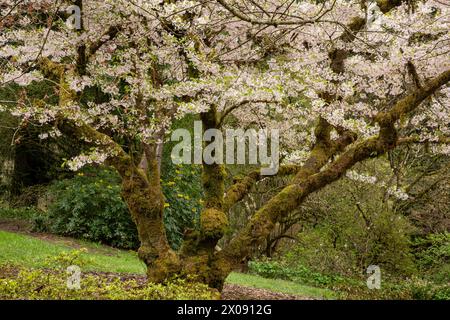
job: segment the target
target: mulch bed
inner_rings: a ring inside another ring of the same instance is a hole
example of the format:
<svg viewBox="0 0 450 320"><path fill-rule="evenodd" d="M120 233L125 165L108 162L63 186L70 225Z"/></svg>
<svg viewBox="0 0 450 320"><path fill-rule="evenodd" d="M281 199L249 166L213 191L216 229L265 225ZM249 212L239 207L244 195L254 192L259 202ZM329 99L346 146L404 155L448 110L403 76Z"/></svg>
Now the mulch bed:
<svg viewBox="0 0 450 320"><path fill-rule="evenodd" d="M26 221L13 219L0 219L0 230L6 231L8 232L29 233L31 229L30 223Z"/></svg>
<svg viewBox="0 0 450 320"><path fill-rule="evenodd" d="M287 294L283 293L249 287L233 284L226 284L222 292L222 299L225 300L312 300L312 298Z"/></svg>

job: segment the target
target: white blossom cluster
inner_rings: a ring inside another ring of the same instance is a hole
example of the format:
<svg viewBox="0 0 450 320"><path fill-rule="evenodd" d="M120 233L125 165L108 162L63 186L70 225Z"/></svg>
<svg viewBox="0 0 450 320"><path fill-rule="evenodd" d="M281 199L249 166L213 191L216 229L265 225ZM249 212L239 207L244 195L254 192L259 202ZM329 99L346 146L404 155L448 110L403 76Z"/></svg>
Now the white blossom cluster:
<svg viewBox="0 0 450 320"><path fill-rule="evenodd" d="M265 20L268 12L278 12L273 16L283 20L297 19L298 25L261 25L244 21L235 16L216 1L185 0L175 1L149 0L83 0L83 31L70 30L59 15L72 1L62 1L59 7L55 1L45 0L22 1L18 6L14 0L4 0L0 29L0 86L7 86L13 82L24 87L34 82L56 80L43 74L38 62L44 58L65 66L64 79L68 85L59 87L60 83L55 83L57 94L68 89L82 95L94 89L107 98L100 102L72 102L65 105L51 105L47 100L44 108L25 96L12 111L15 116L42 124L51 122L60 116L116 134L140 139L144 142L153 142L160 130L168 130L174 120L188 114L198 114L214 107L221 113L230 113L239 127L279 128L283 153L288 162L305 159L314 141L313 127L319 115L333 125L357 133L360 139L378 134L379 128L373 119L378 112L384 111L415 87L407 68L407 63L413 63L423 84L450 67L450 7L441 0L419 1L413 10L405 3L384 14L377 14L374 21L353 34L345 27L351 22L366 16L357 0L339 0L322 3L304 0L287 7L283 0L259 0L257 6L248 1L225 0L234 8L250 10L245 16ZM415 130L424 139L433 140L439 135L450 135L449 88L444 87L418 109L411 119L397 124L399 130ZM72 167L76 168L85 163L104 160L107 156L95 154L73 159ZM84 74L76 72L80 46L89 53ZM345 52L346 57L337 73L333 53ZM330 102L323 98L324 91L336 97ZM436 152L449 152L447 147L435 147ZM349 172L353 179L364 178ZM316 19L315 23L300 23ZM283 16L278 9L285 8Z"/></svg>

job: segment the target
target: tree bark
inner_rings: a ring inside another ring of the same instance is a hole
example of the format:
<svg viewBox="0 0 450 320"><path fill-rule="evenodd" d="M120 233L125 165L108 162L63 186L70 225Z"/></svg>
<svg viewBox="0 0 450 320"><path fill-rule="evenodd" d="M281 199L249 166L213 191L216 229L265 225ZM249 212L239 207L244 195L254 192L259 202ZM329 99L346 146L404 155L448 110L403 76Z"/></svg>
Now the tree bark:
<svg viewBox="0 0 450 320"><path fill-rule="evenodd" d="M147 266L147 275L149 280L155 282L161 282L167 279L179 271L180 266L180 262L177 255L170 247L167 238L164 226L164 197L161 189L159 169L159 165L157 157L157 145L145 145L145 154L147 159L148 169L148 178L143 171L135 167L131 162L127 165L132 168L130 174L122 175L122 195L127 204L137 228L141 245L138 251L138 256Z"/></svg>
<svg viewBox="0 0 450 320"><path fill-rule="evenodd" d="M223 288L224 278L222 272L217 272L218 262L216 247L218 242L224 235L228 227L228 218L223 209L225 170L223 164L207 164L203 162L202 182L204 193L204 207L200 215L200 221L199 230L195 231L189 231L186 235L185 241L180 253L183 263L183 273L187 275L196 275L197 280L207 284L211 287L219 289ZM200 115L204 130L213 129L220 129L220 120L214 107L209 111Z"/></svg>

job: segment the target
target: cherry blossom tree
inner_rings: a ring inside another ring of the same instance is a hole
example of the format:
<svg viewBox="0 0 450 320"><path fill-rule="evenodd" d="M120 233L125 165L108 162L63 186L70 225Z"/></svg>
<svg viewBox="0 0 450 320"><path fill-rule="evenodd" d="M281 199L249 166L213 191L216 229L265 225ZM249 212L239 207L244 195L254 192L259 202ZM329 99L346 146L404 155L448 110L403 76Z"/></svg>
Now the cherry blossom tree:
<svg viewBox="0 0 450 320"><path fill-rule="evenodd" d="M450 69L449 6L440 0L409 1L393 0L331 0L327 1L235 0L119 0L33 1L5 0L0 6L0 84L6 86L15 83L24 88L17 101L0 101L0 107L21 119L22 126L51 124L53 135L73 135L92 148L67 163L74 171L89 163L105 163L116 168L122 178L122 191L136 225L141 243L138 256L147 264L149 281L161 282L173 275L197 275L197 279L219 289L230 271L250 258L250 247L261 246L277 223L300 205L308 195L339 179L358 162L381 156L402 144L428 142L433 144L433 151L447 153L450 133L449 92ZM198 114L205 129L224 129L231 125L230 118L241 127L257 126L264 129L279 128L283 163L277 175L293 175L291 182L253 214L246 227L238 231L229 244L219 250L217 246L227 227L227 212L250 192L252 186L265 177L257 170L241 178L226 191L224 165L203 163L204 208L201 214L199 230L186 232L184 245L179 252L172 251L168 243L163 224L164 204L160 181L160 161L165 139L173 122L188 114ZM28 84L43 81L53 83L55 88L46 98L37 100L27 94Z"/></svg>

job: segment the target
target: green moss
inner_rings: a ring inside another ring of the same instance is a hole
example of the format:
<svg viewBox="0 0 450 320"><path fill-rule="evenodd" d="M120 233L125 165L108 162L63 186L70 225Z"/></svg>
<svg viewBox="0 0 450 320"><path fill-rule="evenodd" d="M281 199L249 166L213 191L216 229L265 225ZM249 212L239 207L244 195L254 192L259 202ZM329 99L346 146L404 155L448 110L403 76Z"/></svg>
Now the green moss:
<svg viewBox="0 0 450 320"><path fill-rule="evenodd" d="M56 78L60 78L63 74L65 70L64 66L53 62L47 58L41 58L38 62L38 66L43 74L47 77L55 79Z"/></svg>
<svg viewBox="0 0 450 320"><path fill-rule="evenodd" d="M163 253L159 252L159 256L155 259L151 260L147 265L147 276L148 280L157 283L161 283L168 280L172 278L180 272L180 262L179 258L177 254L171 250L167 250L167 251Z"/></svg>
<svg viewBox="0 0 450 320"><path fill-rule="evenodd" d="M238 177L240 176L234 178L234 184L227 190L226 195L224 199L223 210L226 212L235 204L244 198L250 191L254 184L264 177L260 175L260 170L255 170L250 173L244 177ZM280 167L277 176L286 176L293 175L299 172L303 168L297 165L285 165Z"/></svg>
<svg viewBox="0 0 450 320"><path fill-rule="evenodd" d="M223 205L223 199L225 187L224 186L224 181L226 174L224 166L216 164L208 165L204 164L203 167L202 181L205 197L205 207L210 208L222 209Z"/></svg>
<svg viewBox="0 0 450 320"><path fill-rule="evenodd" d="M227 212L234 204L243 199L244 196L249 192L251 188L260 178L260 174L259 170L251 172L248 176L243 178L236 181L234 185L229 188L226 194L223 205L223 209Z"/></svg>
<svg viewBox="0 0 450 320"><path fill-rule="evenodd" d="M200 218L201 232L203 237L207 238L216 239L220 239L224 234L228 225L228 218L224 212L216 209L210 208L211 209L206 209L202 211Z"/></svg>

